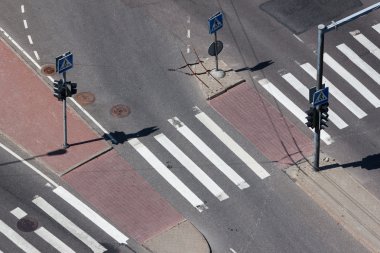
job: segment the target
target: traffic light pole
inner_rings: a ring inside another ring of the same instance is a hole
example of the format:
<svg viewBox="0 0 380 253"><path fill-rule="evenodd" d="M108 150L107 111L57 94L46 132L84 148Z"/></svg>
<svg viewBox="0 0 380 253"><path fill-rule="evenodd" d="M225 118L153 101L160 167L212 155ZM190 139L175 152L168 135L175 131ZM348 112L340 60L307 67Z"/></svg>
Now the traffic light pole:
<svg viewBox="0 0 380 253"><path fill-rule="evenodd" d="M69 147L69 144L67 142L67 125L66 102L66 93L63 99L63 123L64 135L64 139L63 148L65 149ZM65 71L61 74L63 74L63 86L65 93L66 91L66 71Z"/></svg>
<svg viewBox="0 0 380 253"><path fill-rule="evenodd" d="M342 19L336 22L332 22L330 25L326 26L322 24L318 25L318 37L317 60L317 82L316 91L317 91L323 88L323 65L324 43L324 34L354 20L375 10L380 8L380 3L377 3L366 8ZM315 170L319 170L320 146L321 114L320 110L320 106L316 106L317 114L317 119L318 121L315 127L314 142L314 157L313 166Z"/></svg>

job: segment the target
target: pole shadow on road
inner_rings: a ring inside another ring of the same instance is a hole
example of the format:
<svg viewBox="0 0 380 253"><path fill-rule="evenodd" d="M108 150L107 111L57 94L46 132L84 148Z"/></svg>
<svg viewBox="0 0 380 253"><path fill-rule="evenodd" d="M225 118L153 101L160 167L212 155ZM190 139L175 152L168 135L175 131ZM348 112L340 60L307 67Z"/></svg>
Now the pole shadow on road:
<svg viewBox="0 0 380 253"><path fill-rule="evenodd" d="M368 170L380 169L380 154L375 154L366 157L359 161L349 163L341 164L337 164L337 163L321 167L320 170L326 170L335 168L340 167L344 168L353 167L361 167Z"/></svg>
<svg viewBox="0 0 380 253"><path fill-rule="evenodd" d="M246 67L239 69L235 70L235 72L247 71L247 70L251 72L252 72L256 71L261 70L269 66L274 63L272 60L267 60L269 61L264 61L259 63L253 67L249 68L250 67Z"/></svg>

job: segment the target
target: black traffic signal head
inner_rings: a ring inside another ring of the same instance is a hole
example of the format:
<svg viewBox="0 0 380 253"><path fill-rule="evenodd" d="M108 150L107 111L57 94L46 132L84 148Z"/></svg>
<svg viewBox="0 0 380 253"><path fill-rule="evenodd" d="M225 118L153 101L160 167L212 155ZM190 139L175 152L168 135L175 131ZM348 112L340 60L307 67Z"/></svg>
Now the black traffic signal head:
<svg viewBox="0 0 380 253"><path fill-rule="evenodd" d="M307 117L306 115L307 122L305 123L308 127L313 128L316 126L317 120L317 112L315 108L314 107L310 107L310 109L306 111Z"/></svg>
<svg viewBox="0 0 380 253"><path fill-rule="evenodd" d="M66 94L63 82L60 78L60 80L54 80L53 85L54 96L60 101L61 101L66 98Z"/></svg>
<svg viewBox="0 0 380 253"><path fill-rule="evenodd" d="M320 128L321 129L323 129L329 126L327 124L329 115L328 112L328 108L329 104L327 103L320 106L321 117Z"/></svg>
<svg viewBox="0 0 380 253"><path fill-rule="evenodd" d="M73 95L75 95L77 92L77 83L73 83L70 81L66 81L66 84L67 96L70 97Z"/></svg>

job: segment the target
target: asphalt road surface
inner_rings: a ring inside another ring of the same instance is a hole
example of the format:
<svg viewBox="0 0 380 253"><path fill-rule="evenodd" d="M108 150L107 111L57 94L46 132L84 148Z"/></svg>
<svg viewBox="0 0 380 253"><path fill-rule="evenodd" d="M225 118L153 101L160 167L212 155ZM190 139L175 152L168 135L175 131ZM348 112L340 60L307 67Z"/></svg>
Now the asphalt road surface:
<svg viewBox="0 0 380 253"><path fill-rule="evenodd" d="M288 24L286 15L281 17L281 24L272 16L276 9L276 1L269 3L262 1L157 1L54 1L40 0L32 3L24 1L1 1L0 8L5 11L0 18L0 26L5 30L31 55L41 64L54 63L55 57L69 50L74 54L74 69L68 73L68 79L78 82L79 90L94 93L96 101L84 108L111 133L117 131L120 142L116 148L131 164L145 178L206 236L214 252L365 252L362 246L357 242L319 208L284 175L272 161L268 161L256 148L210 107L203 97L195 78L182 73L179 68L184 65L181 50L191 59L188 49L193 46L204 58L213 37L208 34L207 19L218 10L223 9L226 23L219 35L225 46L220 58L241 75L303 132L311 137L311 133L293 112L297 110L276 100L271 87L275 86L279 89L302 110L307 109L307 100L288 84L285 77L296 78L309 87L314 85L313 78L305 71L311 63L315 67L315 54L316 34L311 25L304 27L299 24ZM331 108L347 123L346 127L331 125L328 132L334 141L331 145L323 144L323 150L337 158L342 163L356 162L367 156L377 154L378 141L376 128L378 111L365 96L359 93L331 69L326 66L325 71L327 77L359 106L367 115L361 118L354 114L352 106L348 108L333 97ZM349 32L359 30L375 44L380 45L378 34L371 26L376 25L377 14L372 14L326 36L326 51L366 85L373 94L380 98L379 86L334 47L345 42L376 70L376 58L362 47ZM262 178L255 174L195 116L201 112L208 116L257 161L270 176ZM165 136L207 173L214 182L228 195L229 199L218 199L186 170L185 166L173 156L181 152L166 149L168 143ZM155 163L150 160L150 152L188 187L202 201L202 208L197 208L181 194L181 189L164 179L155 169ZM244 189L217 169L211 153L215 154L232 167L250 187ZM380 173L376 170L363 171L360 163L350 169L373 193L378 193L375 182ZM128 106L131 111L127 118L117 118L111 115L111 108L119 104ZM139 150L125 137L129 134L136 135L145 148ZM375 1L362 1L364 6L356 6L354 1L351 9L340 11L338 15L348 14L370 4ZM201 151L199 141L187 129L191 131L213 151ZM322 15L322 22L330 22L331 15Z"/></svg>

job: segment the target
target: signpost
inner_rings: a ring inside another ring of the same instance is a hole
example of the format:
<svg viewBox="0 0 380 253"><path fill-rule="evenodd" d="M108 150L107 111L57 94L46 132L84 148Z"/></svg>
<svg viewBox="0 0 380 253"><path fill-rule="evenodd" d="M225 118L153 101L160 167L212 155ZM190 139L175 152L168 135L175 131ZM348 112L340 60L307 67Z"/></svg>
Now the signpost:
<svg viewBox="0 0 380 253"><path fill-rule="evenodd" d="M223 26L223 13L221 12L219 12L217 13L208 19L209 29L209 34L214 34L215 42L212 44L214 44L214 48L213 52L215 52L216 69L212 71L212 74L216 77L220 78L224 77L225 74L223 70L219 70L218 65L218 51L217 47L218 43L217 38L217 31L221 29Z"/></svg>
<svg viewBox="0 0 380 253"><path fill-rule="evenodd" d="M56 57L56 72L57 72L63 76L63 88L65 92L67 92L66 81L66 71L72 68L73 68L73 55L70 51L60 56ZM66 148L65 149L69 147L69 144L67 142L67 125L66 104L66 93L63 99L63 115L64 139L63 148Z"/></svg>

